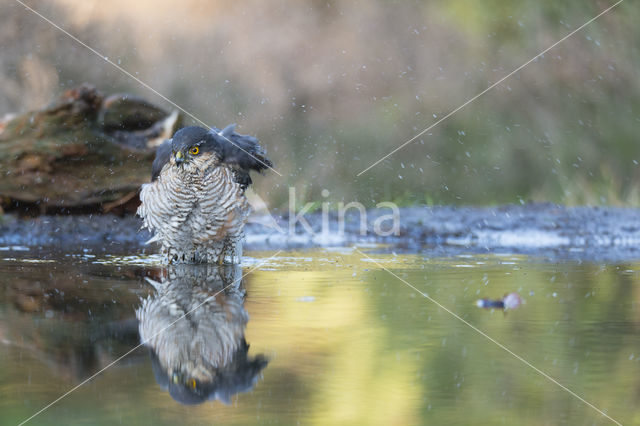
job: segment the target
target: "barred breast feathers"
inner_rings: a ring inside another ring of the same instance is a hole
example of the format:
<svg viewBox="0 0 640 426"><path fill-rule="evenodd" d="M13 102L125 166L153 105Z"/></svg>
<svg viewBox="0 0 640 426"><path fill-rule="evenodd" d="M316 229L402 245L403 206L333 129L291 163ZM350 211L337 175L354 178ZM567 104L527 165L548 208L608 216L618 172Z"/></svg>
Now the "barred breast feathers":
<svg viewBox="0 0 640 426"><path fill-rule="evenodd" d="M242 228L250 211L248 203L240 185L234 181L233 169L225 165L208 168L203 175L182 173L177 168L167 164L155 182L143 185L141 196L142 204L137 212L144 220L144 226L157 233L155 240L165 241L169 246L183 246L190 243L203 244L211 240L218 241L228 237L241 237Z"/></svg>

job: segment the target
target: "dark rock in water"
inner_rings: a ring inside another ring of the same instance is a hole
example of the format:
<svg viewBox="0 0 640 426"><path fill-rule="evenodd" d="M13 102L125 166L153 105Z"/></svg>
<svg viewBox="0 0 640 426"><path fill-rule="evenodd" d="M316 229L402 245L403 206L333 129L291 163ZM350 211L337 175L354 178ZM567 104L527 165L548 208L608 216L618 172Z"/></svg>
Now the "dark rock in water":
<svg viewBox="0 0 640 426"><path fill-rule="evenodd" d="M518 293L513 292L506 295L503 298L495 300L487 299L481 299L476 302L476 306L486 309L492 309L513 310L518 308L522 304L522 300Z"/></svg>
<svg viewBox="0 0 640 426"><path fill-rule="evenodd" d="M101 211L105 205L112 208L134 198L141 184L149 181L155 146L174 132L180 125L179 114L166 112L138 98L127 95L118 95L104 99L103 95L92 86L86 84L63 93L60 99L42 110L28 112L10 118L0 125L0 206L7 208L29 206L39 213L64 209L83 208L92 211Z"/></svg>

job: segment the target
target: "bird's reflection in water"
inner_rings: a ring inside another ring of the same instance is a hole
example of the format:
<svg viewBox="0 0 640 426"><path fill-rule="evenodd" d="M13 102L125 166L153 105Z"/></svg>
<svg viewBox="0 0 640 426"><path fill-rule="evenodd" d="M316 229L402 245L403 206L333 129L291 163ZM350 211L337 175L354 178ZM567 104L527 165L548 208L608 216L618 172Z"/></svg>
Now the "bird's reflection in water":
<svg viewBox="0 0 640 426"><path fill-rule="evenodd" d="M177 401L184 404L199 404L208 400L220 400L229 405L232 395L251 390L268 362L262 354L251 358L248 354L249 346L244 339L244 331L249 318L244 306L245 291L241 278L242 269L237 266L178 265L167 268L163 282L152 282L156 290L155 294L143 300L136 312L139 322L140 339L150 348L153 371L157 381Z"/></svg>

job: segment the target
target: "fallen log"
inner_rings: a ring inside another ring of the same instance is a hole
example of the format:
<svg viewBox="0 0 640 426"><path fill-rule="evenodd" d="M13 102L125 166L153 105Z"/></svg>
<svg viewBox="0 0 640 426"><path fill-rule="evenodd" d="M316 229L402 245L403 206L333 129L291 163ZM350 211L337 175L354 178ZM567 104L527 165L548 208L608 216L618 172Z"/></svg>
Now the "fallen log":
<svg viewBox="0 0 640 426"><path fill-rule="evenodd" d="M47 212L80 209L84 212L110 210L129 202L138 203L134 195L142 183L150 181L150 172L156 146L175 132L180 126L181 118L177 112L167 112L138 97L125 94L112 95L106 98L92 86L85 84L62 94L60 99L44 109L13 116L0 123L0 208L7 210L26 207L31 211Z"/></svg>

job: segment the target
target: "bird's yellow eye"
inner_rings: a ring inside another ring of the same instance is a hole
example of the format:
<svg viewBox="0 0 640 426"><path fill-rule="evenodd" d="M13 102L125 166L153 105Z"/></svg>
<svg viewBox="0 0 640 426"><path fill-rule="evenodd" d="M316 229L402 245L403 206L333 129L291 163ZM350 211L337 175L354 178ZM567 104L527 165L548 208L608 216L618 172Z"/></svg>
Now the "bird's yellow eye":
<svg viewBox="0 0 640 426"><path fill-rule="evenodd" d="M195 155L197 155L199 152L199 147L195 146L197 147L194 147L189 150L190 154Z"/></svg>

